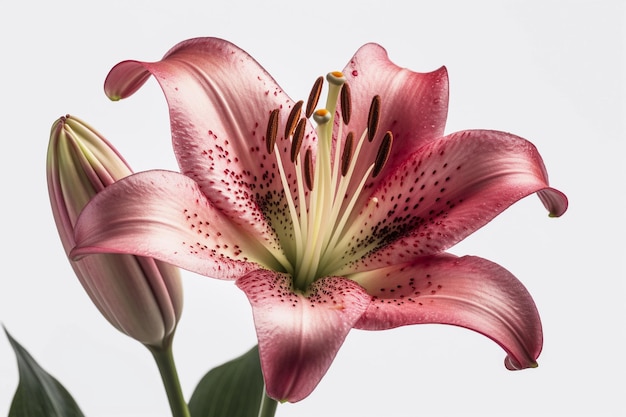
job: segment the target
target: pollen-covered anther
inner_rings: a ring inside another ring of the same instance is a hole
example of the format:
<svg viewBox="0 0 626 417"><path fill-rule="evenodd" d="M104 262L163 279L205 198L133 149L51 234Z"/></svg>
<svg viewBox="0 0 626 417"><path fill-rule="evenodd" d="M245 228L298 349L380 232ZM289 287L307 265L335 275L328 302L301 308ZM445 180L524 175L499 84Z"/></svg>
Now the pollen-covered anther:
<svg viewBox="0 0 626 417"><path fill-rule="evenodd" d="M290 158L292 163L294 163L299 153L303 140L305 132L306 124L307 119L301 118L296 127L293 136L292 140Z"/></svg>
<svg viewBox="0 0 626 417"><path fill-rule="evenodd" d="M322 125L327 123L330 121L332 116L328 110L324 109L319 109L313 113L313 118L318 125Z"/></svg>
<svg viewBox="0 0 626 417"><path fill-rule="evenodd" d="M341 89L340 97L342 117L344 124L348 125L350 121L352 108L351 103L351 95L349 83L344 83Z"/></svg>
<svg viewBox="0 0 626 417"><path fill-rule="evenodd" d="M303 104L302 99L294 105L289 114L287 120L285 127L285 132L284 137L285 139L292 135L296 127L297 121L300 117Z"/></svg>
<svg viewBox="0 0 626 417"><path fill-rule="evenodd" d="M320 75L315 81L308 98L305 112L306 118L310 118L319 100L321 92L324 78Z"/></svg>
<svg viewBox="0 0 626 417"><path fill-rule="evenodd" d="M380 173L384 167L389 157L391 151L393 140L393 136L391 132L387 131L384 136L382 140L375 160L374 167L372 173L372 177L377 177Z"/></svg>
<svg viewBox="0 0 626 417"><path fill-rule="evenodd" d="M341 172L342 176L346 176L350 167L350 164L352 160L353 152L353 148L354 136L353 132L349 132L345 140L344 147L341 159Z"/></svg>
<svg viewBox="0 0 626 417"><path fill-rule="evenodd" d="M270 114L266 134L266 148L268 153L271 154L273 151L276 140L278 129L279 109L274 109Z"/></svg>
<svg viewBox="0 0 626 417"><path fill-rule="evenodd" d="M369 110L367 128L368 126L368 141L372 142L377 131L380 117L380 100L381 102L380 96L377 95L373 97Z"/></svg>
<svg viewBox="0 0 626 417"><path fill-rule="evenodd" d="M312 153L310 148L305 151L304 166L304 177L307 188L311 191L313 190L314 180L314 168L312 158Z"/></svg>

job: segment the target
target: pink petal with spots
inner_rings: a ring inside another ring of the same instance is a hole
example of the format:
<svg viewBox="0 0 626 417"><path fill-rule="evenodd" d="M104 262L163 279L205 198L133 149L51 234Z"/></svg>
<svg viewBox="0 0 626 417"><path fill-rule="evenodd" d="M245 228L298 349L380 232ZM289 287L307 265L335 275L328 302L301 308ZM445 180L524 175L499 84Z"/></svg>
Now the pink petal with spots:
<svg viewBox="0 0 626 417"><path fill-rule="evenodd" d="M197 182L201 190L213 204L235 223L248 229L262 240L274 239L262 213L278 218L283 218L283 186L277 174L275 154L269 155L266 150L265 138L269 115L273 109L281 109L279 123L283 127L294 103L282 90L270 75L251 57L236 46L224 40L212 38L199 38L185 41L172 48L160 62L124 61L113 67L105 82L105 91L112 99L127 98L142 86L152 73L165 93L169 108L174 149L182 172ZM289 161L290 148L279 133L278 144L283 160ZM308 122L302 149L306 149L315 138L315 132ZM294 164L286 163L286 173L295 183ZM277 229L277 233L290 234Z"/></svg>
<svg viewBox="0 0 626 417"><path fill-rule="evenodd" d="M71 253L72 258L95 253L122 253L155 258L207 276L226 279L234 279L258 267L257 263L272 267L278 267L275 260L260 242L246 235L244 230L234 225L206 199L195 182L181 174L165 171L148 171L129 176L111 185L95 196L81 213L75 226L76 247Z"/></svg>
<svg viewBox="0 0 626 417"><path fill-rule="evenodd" d="M372 99L377 94L381 99L380 121L377 134L372 143L364 147L359 161L365 161L358 165L354 175L361 179L369 166L374 161L382 138L386 131L392 131L395 143L384 170L391 171L405 160L407 156L430 141L443 136L448 108L448 78L445 66L433 72L423 73L416 72L398 66L390 60L385 49L379 45L370 43L361 47L344 69L344 74L350 87L353 111L349 125L343 128L343 137L351 130L358 136L367 128L368 114ZM379 176L370 180L368 187L375 187L383 177ZM367 194L361 198L361 204L365 204ZM348 190L348 195L352 195L352 190Z"/></svg>
<svg viewBox="0 0 626 417"><path fill-rule="evenodd" d="M549 187L547 174L541 158L535 147L529 142L511 134L494 131L463 131L431 142L409 157L404 164L388 174L371 196L378 198L378 209L366 217L355 220L365 225L355 241L355 246L365 239L373 236L380 249L350 268L358 270L364 270L406 260L418 256L441 252L452 246L483 226L516 201L533 193L537 193L552 216L561 216L567 208L567 199L561 192Z"/></svg>
<svg viewBox="0 0 626 417"><path fill-rule="evenodd" d="M294 292L289 275L259 269L241 278L235 282L247 295L252 306L259 344L260 357L268 395L276 399L293 402L300 401L311 393L326 372L349 331L367 307L371 298L362 288L352 281L337 277L324 278L315 282L305 294Z"/></svg>
<svg viewBox="0 0 626 417"><path fill-rule="evenodd" d="M505 364L508 369L518 369L536 366L536 360L542 349L542 330L539 316L531 296L520 282L508 271L496 264L480 258L470 256L458 258L448 255L416 259L410 263L396 265L351 276L375 298L354 328L378 330L413 324L432 323L448 324L464 327L481 333L497 342L508 354Z"/></svg>

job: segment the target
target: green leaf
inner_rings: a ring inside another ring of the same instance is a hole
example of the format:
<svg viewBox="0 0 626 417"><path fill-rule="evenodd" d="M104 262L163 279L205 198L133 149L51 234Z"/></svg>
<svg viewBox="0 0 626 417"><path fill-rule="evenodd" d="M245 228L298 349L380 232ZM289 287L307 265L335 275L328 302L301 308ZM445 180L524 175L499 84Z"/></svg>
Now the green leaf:
<svg viewBox="0 0 626 417"><path fill-rule="evenodd" d="M20 344L12 338L6 329L4 330L16 354L20 380L9 411L9 417L85 417L69 393L56 379L46 372Z"/></svg>
<svg viewBox="0 0 626 417"><path fill-rule="evenodd" d="M202 378L191 397L189 404L190 413L192 417L242 417L273 416L277 405L276 401L265 396L264 384L257 345L249 351L243 355L211 370ZM259 411L262 406L264 411Z"/></svg>

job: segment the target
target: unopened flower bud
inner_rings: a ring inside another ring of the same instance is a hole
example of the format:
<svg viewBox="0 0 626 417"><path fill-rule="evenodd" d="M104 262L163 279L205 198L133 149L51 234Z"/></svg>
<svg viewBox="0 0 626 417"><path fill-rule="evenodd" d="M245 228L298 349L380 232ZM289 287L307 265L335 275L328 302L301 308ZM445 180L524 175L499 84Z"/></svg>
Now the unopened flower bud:
<svg viewBox="0 0 626 417"><path fill-rule="evenodd" d="M183 302L182 287L178 268L154 259L129 255L99 254L85 257L80 260L71 262L74 271L93 302L108 321L120 331L148 346L160 347L170 342L181 314ZM79 119L68 115L57 120L52 126L47 158L47 177L50 200L55 221L66 255L75 246L74 235L74 226L79 213L93 196L112 183L133 173L130 167L112 145L97 132Z"/></svg>

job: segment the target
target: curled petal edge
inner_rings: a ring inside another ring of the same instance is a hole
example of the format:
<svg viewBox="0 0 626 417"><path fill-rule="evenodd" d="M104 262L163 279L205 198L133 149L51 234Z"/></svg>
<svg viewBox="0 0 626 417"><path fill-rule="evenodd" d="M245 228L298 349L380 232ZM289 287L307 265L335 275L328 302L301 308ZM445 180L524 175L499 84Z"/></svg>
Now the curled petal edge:
<svg viewBox="0 0 626 417"><path fill-rule="evenodd" d="M473 330L493 340L507 352L505 363L506 368L512 370L537 367L536 361L542 349L543 337L541 322L534 301L522 283L508 271L495 263L473 256L458 257L446 254L421 258L405 263L349 276L364 287L374 299L354 328L368 330L381 330L414 324L448 324Z"/></svg>

